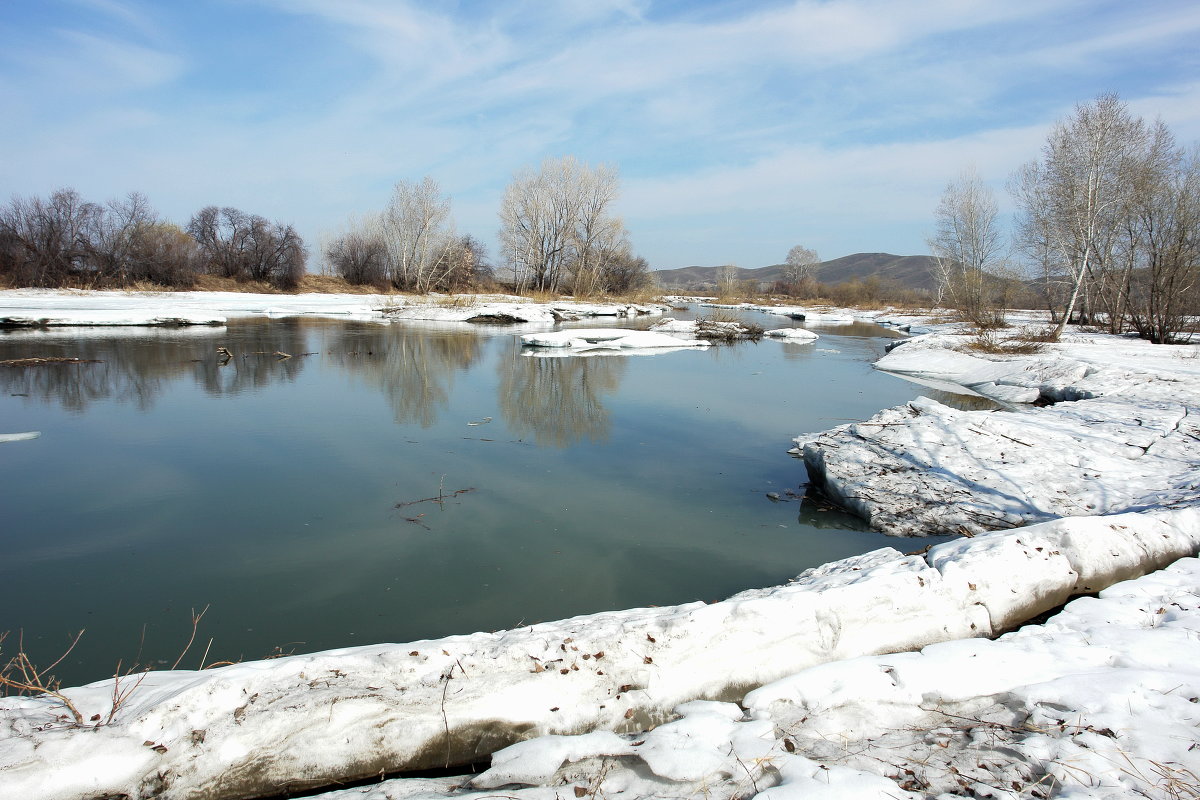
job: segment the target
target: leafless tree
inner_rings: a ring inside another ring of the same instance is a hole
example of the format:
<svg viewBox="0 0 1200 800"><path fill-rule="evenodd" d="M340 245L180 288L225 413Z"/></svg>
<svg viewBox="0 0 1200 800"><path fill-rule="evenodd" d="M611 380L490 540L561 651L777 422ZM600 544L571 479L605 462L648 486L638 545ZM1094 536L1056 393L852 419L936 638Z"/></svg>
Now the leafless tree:
<svg viewBox="0 0 1200 800"><path fill-rule="evenodd" d="M1112 267L1114 249L1132 198L1132 177L1137 171L1136 164L1145 157L1149 136L1145 122L1132 116L1116 94L1103 94L1090 103L1078 105L1071 117L1056 124L1048 138L1039 161L1025 166L1014 176L1013 191L1021 217L1019 225L1026 251L1035 250L1047 259L1049 268L1066 278L1070 290L1053 335L1058 338L1084 296L1088 283Z"/></svg>
<svg viewBox="0 0 1200 800"><path fill-rule="evenodd" d="M1126 271L1123 275L1120 311L1140 336L1156 343L1188 342L1197 330L1197 315L1200 311L1200 151L1195 148L1188 152L1172 147L1163 157L1152 160L1140 177L1123 237Z"/></svg>
<svg viewBox="0 0 1200 800"><path fill-rule="evenodd" d="M603 290L609 260L627 248L627 236L622 222L610 213L618 193L619 181L616 169L605 164L592 168L570 156L558 159L546 159L537 171L526 169L517 174L507 188L501 206L501 253L514 273L520 287L548 291L558 291L570 282L574 291L586 293Z"/></svg>
<svg viewBox="0 0 1200 800"><path fill-rule="evenodd" d="M469 235L447 237L434 256L432 273L429 288L438 291L458 291L483 288L492 285L492 268L487 258L486 249L481 242Z"/></svg>
<svg viewBox="0 0 1200 800"><path fill-rule="evenodd" d="M385 242L377 230L373 230L352 224L349 230L330 241L325 248L325 258L336 274L353 284L382 286L386 283L387 271L387 251Z"/></svg>
<svg viewBox="0 0 1200 800"><path fill-rule="evenodd" d="M450 223L450 203L434 180L427 176L420 182L400 181L395 185L391 199L378 220L378 231L386 246L388 278L396 288L419 292L428 292L441 278L445 265L437 263L437 257L449 239L454 236Z"/></svg>
<svg viewBox="0 0 1200 800"><path fill-rule="evenodd" d="M45 201L38 197L26 199L17 197L0 209L0 272L6 273L15 284L23 286L59 286L71 280L91 283L88 263L91 250L90 235L102 210L101 206L85 201L74 189L58 189Z"/></svg>
<svg viewBox="0 0 1200 800"><path fill-rule="evenodd" d="M969 169L947 184L936 211L936 231L928 243L936 260L939 298L961 312L968 320L981 327L987 327L1000 321L1002 313L991 296L991 287L996 285L1004 263L1004 238L998 222L998 207L993 193L973 169Z"/></svg>
<svg viewBox="0 0 1200 800"><path fill-rule="evenodd" d="M736 265L731 263L722 266L718 268L717 279L717 287L719 298L723 301L727 301L731 299L738 293L739 287L739 276L740 270Z"/></svg>
<svg viewBox="0 0 1200 800"><path fill-rule="evenodd" d="M820 258L816 250L800 245L795 245L789 251L786 258L782 276L784 284L792 291L798 289L802 284L815 278L815 272L820 262Z"/></svg>
<svg viewBox="0 0 1200 800"><path fill-rule="evenodd" d="M197 242L210 271L226 277L267 282L279 288L295 288L304 272L307 255L302 239L292 226L281 223L271 223L261 216L251 215L231 207L219 208L210 206L202 209L189 222L187 231Z"/></svg>

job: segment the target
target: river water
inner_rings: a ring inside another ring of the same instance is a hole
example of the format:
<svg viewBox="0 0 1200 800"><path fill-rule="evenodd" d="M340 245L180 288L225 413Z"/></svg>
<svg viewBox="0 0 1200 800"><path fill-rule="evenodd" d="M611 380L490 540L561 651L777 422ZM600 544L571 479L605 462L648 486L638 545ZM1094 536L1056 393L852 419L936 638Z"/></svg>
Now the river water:
<svg viewBox="0 0 1200 800"><path fill-rule="evenodd" d="M27 652L44 665L58 656L81 627L87 633L55 672L67 685L100 679L132 664L171 667L192 634L192 615L207 609L180 667L501 628L603 610L719 599L744 589L776 584L832 559L907 542L869 532L854 518L787 495L804 495L804 464L786 454L793 436L859 419L928 391L870 368L890 334L872 325L813 327L823 337L813 345L763 341L647 356L544 357L525 352L510 328L457 325L438 327L286 319L246 321L219 328L76 330L0 333L0 359L70 355L96 363L0 369L0 433L39 431L39 439L0 443L0 631L10 631L2 656L11 657L21 635Z"/></svg>

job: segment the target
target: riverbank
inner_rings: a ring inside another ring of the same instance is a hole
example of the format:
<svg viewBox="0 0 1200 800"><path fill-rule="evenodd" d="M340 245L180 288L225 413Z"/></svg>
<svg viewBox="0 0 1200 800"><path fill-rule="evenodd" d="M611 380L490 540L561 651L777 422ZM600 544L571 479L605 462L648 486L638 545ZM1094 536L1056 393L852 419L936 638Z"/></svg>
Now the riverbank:
<svg viewBox="0 0 1200 800"><path fill-rule="evenodd" d="M0 797L248 797L321 786L396 770L471 763L514 741L533 739L497 755L489 771L461 790L464 778L390 781L340 797L470 796L475 790L548 800L572 785L575 796L744 796L756 793L837 796L925 796L947 791L1005 793L1158 791L1200 769L1200 754L1177 744L1196 732L1197 602L1200 571L1187 563L1074 603L1041 629L1029 628L992 642L990 638L1066 601L1166 566L1200 548L1200 512L1185 498L1139 496L1127 514L1093 513L945 543L917 556L884 549L808 571L787 585L741 593L721 603L611 612L496 633L348 649L195 672L161 672L65 690L83 725L52 697L0 701ZM1123 351L1123 341L1088 345L1091 371L1061 384L1148 408L1155 397L1140 394L1149 374L1173 389L1185 412L1169 431L1160 424L1141 456L1161 448L1169 468L1189 474L1186 447L1196 381L1188 350ZM833 430L820 446L825 458L874 429L907 430L933 466L917 473L943 477L978 461L964 431L1008 416L984 411L952 418L930 405L920 414ZM979 358L972 371L929 366L957 360L943 334L902 344L892 352L921 376L1003 386L1047 356ZM1084 401L1064 401L1005 420L1015 425L1051 418L1038 432L1071 428L1052 414ZM1008 456L979 462L1000 479L1038 463ZM1117 493L1122 475L1089 468L1082 478ZM932 416L946 419L927 432L917 421ZM1099 426L1115 442L1118 419ZM1038 371L1037 396L1053 383ZM1133 692L1140 702L1119 714ZM941 484L928 483L930 504Z"/></svg>
<svg viewBox="0 0 1200 800"><path fill-rule="evenodd" d="M221 325L234 318L263 317L275 318L304 316L375 322L398 320L498 322L551 324L561 321L593 317L623 317L661 314L668 308L664 305L623 302L599 303L574 301L569 299L540 302L525 297L505 295L288 294L266 294L242 292L110 292L63 290L22 289L0 291L0 328L20 328Z"/></svg>

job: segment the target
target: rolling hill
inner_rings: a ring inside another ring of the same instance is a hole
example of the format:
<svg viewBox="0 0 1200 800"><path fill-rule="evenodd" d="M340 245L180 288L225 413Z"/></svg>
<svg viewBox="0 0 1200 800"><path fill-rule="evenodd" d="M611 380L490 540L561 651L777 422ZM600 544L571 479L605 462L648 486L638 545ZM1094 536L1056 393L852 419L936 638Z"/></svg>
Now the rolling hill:
<svg viewBox="0 0 1200 800"><path fill-rule="evenodd" d="M934 270L935 259L931 256L900 256L884 253L858 253L819 263L815 273L817 280L826 284L837 284L857 279L861 280L873 276L896 283L907 289L931 290L935 287ZM664 290L688 293L715 289L721 267L690 266L668 270L657 270L652 273ZM784 265L778 264L754 269L738 268L738 280L755 280L767 286L781 278Z"/></svg>

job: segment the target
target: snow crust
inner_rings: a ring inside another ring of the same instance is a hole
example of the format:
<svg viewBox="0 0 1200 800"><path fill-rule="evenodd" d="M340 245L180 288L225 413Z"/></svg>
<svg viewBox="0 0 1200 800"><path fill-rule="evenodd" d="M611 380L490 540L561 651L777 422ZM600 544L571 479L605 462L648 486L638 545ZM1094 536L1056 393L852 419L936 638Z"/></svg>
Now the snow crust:
<svg viewBox="0 0 1200 800"><path fill-rule="evenodd" d="M962 346L966 337L932 333L903 343L877 362L876 367L928 381L963 385L973 392L1013 404L1041 401L1055 404L1018 412L959 411L925 398L881 412L870 420L795 440L811 475L832 497L885 533L912 535L1007 528L1063 516L1093 515L1149 508L1194 506L1200 503L1200 346L1158 346L1132 339L1078 334L1035 355L986 357L953 349Z"/></svg>
<svg viewBox="0 0 1200 800"><path fill-rule="evenodd" d="M382 800L497 797L538 800L568 797L655 798L904 798L960 796L1008 798L1185 798L1194 793L1200 771L1200 581L1200 560L1187 557L1154 574L1111 586L1098 596L1076 599L1042 625L1032 625L994 640L970 639L933 644L914 652L870 656L810 667L748 693L739 703L696 701L678 704L669 720L651 730L541 736L495 752L489 769L472 778L400 779L319 795L324 800Z"/></svg>

